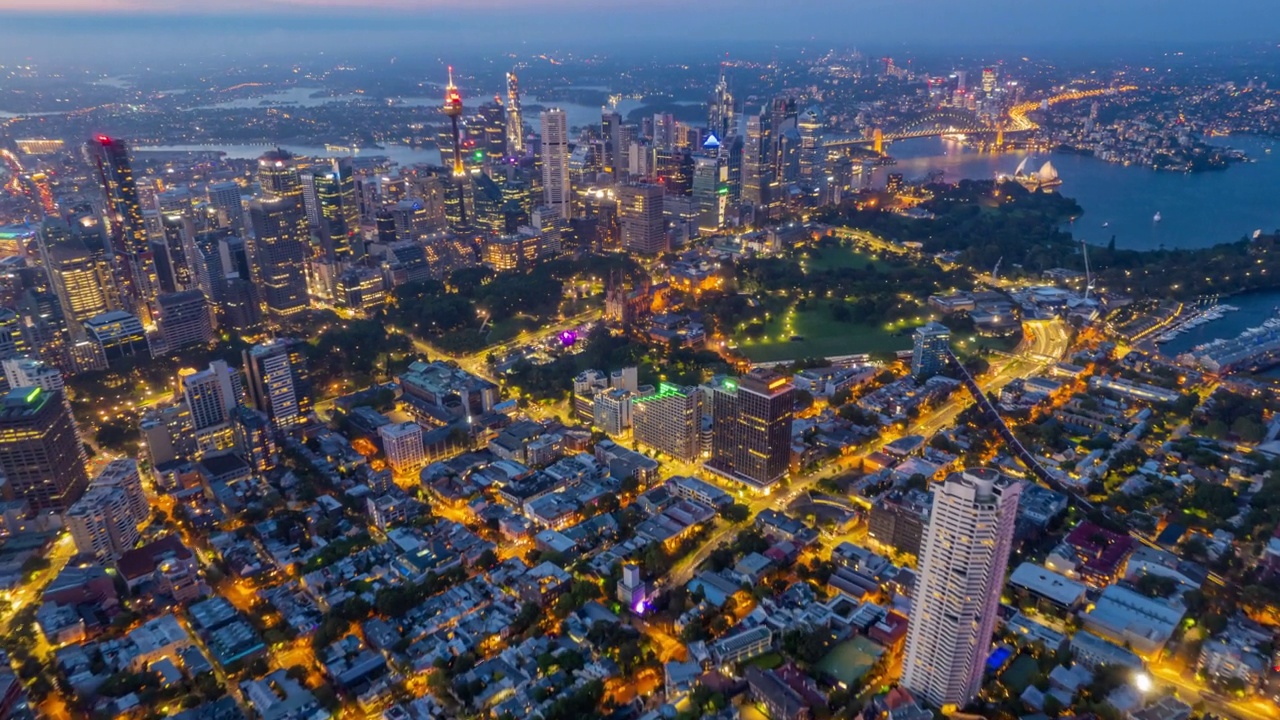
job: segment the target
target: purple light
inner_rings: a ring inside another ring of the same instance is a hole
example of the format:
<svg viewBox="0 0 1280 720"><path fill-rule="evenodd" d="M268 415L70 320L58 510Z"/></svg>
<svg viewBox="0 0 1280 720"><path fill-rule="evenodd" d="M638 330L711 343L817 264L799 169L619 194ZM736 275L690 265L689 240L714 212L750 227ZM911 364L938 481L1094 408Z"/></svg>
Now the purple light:
<svg viewBox="0 0 1280 720"><path fill-rule="evenodd" d="M648 605L645 599L643 598L637 600L633 608L633 612L637 615L642 615L646 613L648 609Z"/></svg>
<svg viewBox="0 0 1280 720"><path fill-rule="evenodd" d="M567 330L560 333L558 337L562 345L567 348L573 345L577 339L577 332L572 330Z"/></svg>

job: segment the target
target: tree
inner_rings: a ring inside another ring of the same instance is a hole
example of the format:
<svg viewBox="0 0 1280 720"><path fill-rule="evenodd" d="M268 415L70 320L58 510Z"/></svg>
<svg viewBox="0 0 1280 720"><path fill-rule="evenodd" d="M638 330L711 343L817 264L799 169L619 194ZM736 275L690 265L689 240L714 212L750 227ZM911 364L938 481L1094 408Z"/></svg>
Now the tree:
<svg viewBox="0 0 1280 720"><path fill-rule="evenodd" d="M738 503L734 503L720 508L719 514L728 521L735 523L741 523L747 521L750 517L750 508L744 504Z"/></svg>

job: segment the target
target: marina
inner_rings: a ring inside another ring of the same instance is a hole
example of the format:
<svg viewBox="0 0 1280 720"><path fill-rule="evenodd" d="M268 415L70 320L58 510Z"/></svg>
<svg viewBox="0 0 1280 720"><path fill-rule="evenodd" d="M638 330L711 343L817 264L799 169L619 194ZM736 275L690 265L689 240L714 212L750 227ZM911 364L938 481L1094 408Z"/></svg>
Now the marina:
<svg viewBox="0 0 1280 720"><path fill-rule="evenodd" d="M1195 311L1187 317L1174 323L1169 329L1155 338L1155 343L1162 344L1170 342L1189 331L1215 321L1223 319L1228 312L1237 311L1241 308L1227 304L1215 304L1203 310Z"/></svg>

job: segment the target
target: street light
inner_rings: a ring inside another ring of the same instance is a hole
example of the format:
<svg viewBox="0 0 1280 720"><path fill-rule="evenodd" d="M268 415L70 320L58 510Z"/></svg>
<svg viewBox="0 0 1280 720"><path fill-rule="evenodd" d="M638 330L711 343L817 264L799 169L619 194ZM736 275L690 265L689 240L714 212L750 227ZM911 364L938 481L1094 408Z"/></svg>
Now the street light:
<svg viewBox="0 0 1280 720"><path fill-rule="evenodd" d="M1134 674L1133 679L1134 687L1141 693L1146 694L1152 690L1153 684L1151 676L1145 672L1139 671Z"/></svg>

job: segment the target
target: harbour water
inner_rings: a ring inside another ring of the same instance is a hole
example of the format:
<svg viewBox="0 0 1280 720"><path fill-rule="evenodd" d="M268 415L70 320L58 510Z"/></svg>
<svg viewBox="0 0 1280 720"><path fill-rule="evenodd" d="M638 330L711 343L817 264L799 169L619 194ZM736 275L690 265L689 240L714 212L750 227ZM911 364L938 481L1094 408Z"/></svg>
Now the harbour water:
<svg viewBox="0 0 1280 720"><path fill-rule="evenodd" d="M1144 168L1113 163L1086 156L1065 153L1037 154L1030 166L1051 159L1063 182L1057 191L1078 201L1084 212L1069 228L1075 236L1097 245L1106 245L1114 235L1117 247L1142 250L1203 247L1235 241L1260 229L1268 233L1280 227L1280 204L1275 201L1275 188L1280 187L1280 141L1250 136L1215 138L1211 142L1243 150L1253 162L1234 164L1221 171L1190 173L1160 172ZM921 178L935 171L943 171L945 181L993 178L997 173L1012 174L1027 152L983 153L950 140L927 138L895 142L886 150L898 160L897 165L877 171L881 183L885 172L899 172L909 179ZM1152 220L1158 212L1162 221Z"/></svg>
<svg viewBox="0 0 1280 720"><path fill-rule="evenodd" d="M1239 309L1235 311L1225 313L1221 319L1208 322L1193 328L1189 328L1172 340L1159 346L1162 353L1172 356L1188 351L1197 346L1219 339L1231 339L1248 329L1260 326L1269 319L1276 316L1276 309L1280 304L1280 291L1265 291L1231 296L1223 301Z"/></svg>

